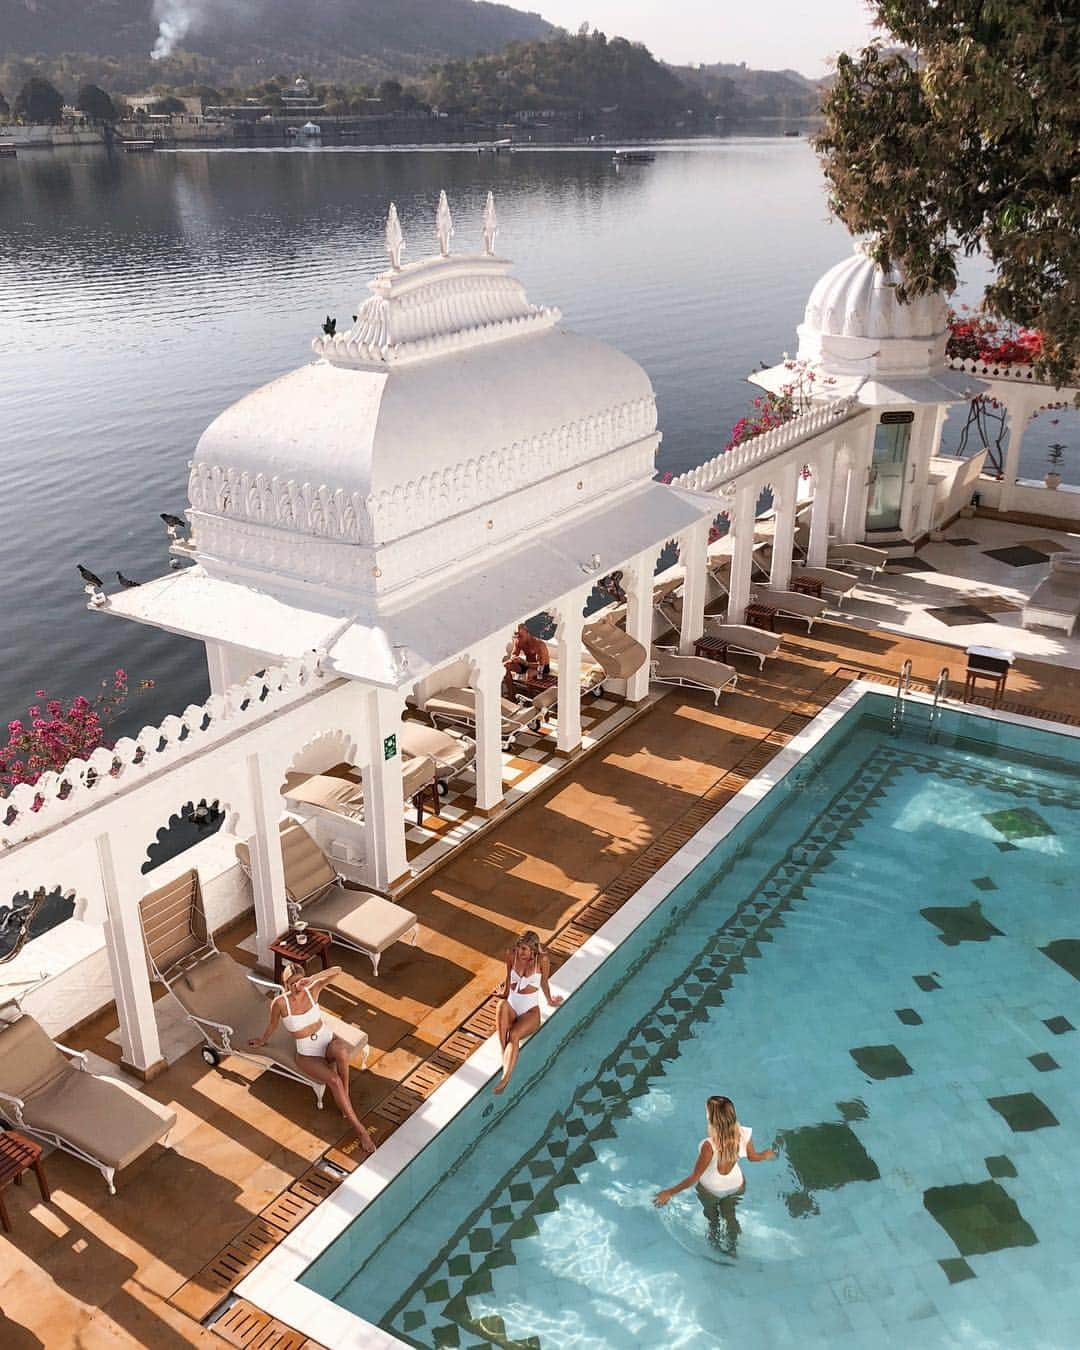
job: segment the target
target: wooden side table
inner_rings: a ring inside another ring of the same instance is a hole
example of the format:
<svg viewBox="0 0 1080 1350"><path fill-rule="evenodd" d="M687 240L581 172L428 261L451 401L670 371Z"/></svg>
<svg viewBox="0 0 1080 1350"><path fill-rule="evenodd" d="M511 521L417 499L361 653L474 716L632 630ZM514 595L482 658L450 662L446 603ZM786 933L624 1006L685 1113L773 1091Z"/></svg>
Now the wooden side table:
<svg viewBox="0 0 1080 1350"><path fill-rule="evenodd" d="M328 933L310 929L305 930L306 943L299 943L296 931L291 929L270 944L270 951L275 954L274 981L280 985L285 960L300 965L306 973L308 963L317 958L321 959L323 971L329 967L329 949L333 940Z"/></svg>
<svg viewBox="0 0 1080 1350"><path fill-rule="evenodd" d="M775 632L775 620L777 611L774 607L762 604L752 603L745 608L744 620L747 625Z"/></svg>
<svg viewBox="0 0 1080 1350"><path fill-rule="evenodd" d="M820 579L807 576L801 575L792 577L790 584L790 588L793 592L810 596L821 599L823 586Z"/></svg>
<svg viewBox="0 0 1080 1350"><path fill-rule="evenodd" d="M11 1223L3 1198L3 1190L10 1181L21 1186L23 1174L32 1168L35 1173L42 1201L49 1202L51 1195L41 1162L42 1148L40 1144L13 1130L0 1131L0 1221L4 1231L11 1232Z"/></svg>
<svg viewBox="0 0 1080 1350"><path fill-rule="evenodd" d="M695 656L726 663L728 656L728 642L710 635L704 634L695 641L694 652Z"/></svg>

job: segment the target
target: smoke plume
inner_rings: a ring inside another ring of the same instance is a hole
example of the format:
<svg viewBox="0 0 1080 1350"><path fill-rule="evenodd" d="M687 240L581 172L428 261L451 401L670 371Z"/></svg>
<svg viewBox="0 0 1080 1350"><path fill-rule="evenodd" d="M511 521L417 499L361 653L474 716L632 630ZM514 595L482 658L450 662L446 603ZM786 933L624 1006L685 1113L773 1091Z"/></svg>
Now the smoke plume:
<svg viewBox="0 0 1080 1350"><path fill-rule="evenodd" d="M191 30L204 16L203 0L154 0L153 16L159 22L159 31L151 53L152 60L160 60L168 58Z"/></svg>

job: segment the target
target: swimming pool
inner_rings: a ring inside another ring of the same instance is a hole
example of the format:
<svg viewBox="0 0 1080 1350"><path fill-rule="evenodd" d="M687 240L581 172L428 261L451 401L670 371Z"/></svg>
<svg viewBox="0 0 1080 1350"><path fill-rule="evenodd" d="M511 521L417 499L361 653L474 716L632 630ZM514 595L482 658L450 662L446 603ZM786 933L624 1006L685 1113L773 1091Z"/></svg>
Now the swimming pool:
<svg viewBox="0 0 1080 1350"><path fill-rule="evenodd" d="M1080 1162L1075 1026L1080 1026L1080 915L1075 914L1080 740L950 711L929 743L925 710L910 705L902 734L890 735L891 699L866 694L714 848L707 837L687 847L701 862L586 981L525 1049L508 1097L496 1105L485 1090L466 1106L323 1253L314 1241L293 1253L307 1265L299 1284L410 1346L604 1347L750 1345L1062 1345L1072 1341L1080 1313L1073 1272L1080 1220L1068 1197ZM759 1146L777 1140L778 1160L744 1167L748 1184L731 1223L710 1227L693 1189L655 1211L653 1192L687 1174L704 1131L703 1099L713 1091L731 1096Z"/></svg>

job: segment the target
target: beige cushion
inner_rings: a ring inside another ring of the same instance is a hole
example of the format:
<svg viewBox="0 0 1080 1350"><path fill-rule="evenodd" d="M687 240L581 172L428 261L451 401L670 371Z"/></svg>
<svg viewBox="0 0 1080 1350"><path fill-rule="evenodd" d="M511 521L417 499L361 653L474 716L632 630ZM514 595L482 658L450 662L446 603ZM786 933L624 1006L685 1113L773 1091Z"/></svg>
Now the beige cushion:
<svg viewBox="0 0 1080 1350"><path fill-rule="evenodd" d="M670 653L654 647L653 658L657 675L663 679L679 679L695 683L713 689L723 688L737 678L737 671L729 665L705 658Z"/></svg>
<svg viewBox="0 0 1080 1350"><path fill-rule="evenodd" d="M368 951L381 953L411 930L418 923L415 914L389 900L360 891L354 891L335 885L322 897L304 908L303 917L313 928L325 930Z"/></svg>
<svg viewBox="0 0 1080 1350"><path fill-rule="evenodd" d="M582 639L587 649L603 667L606 676L611 678L628 679L646 663L648 656L646 648L613 622L600 622L586 626L583 630Z"/></svg>
<svg viewBox="0 0 1080 1350"><path fill-rule="evenodd" d="M23 1114L25 1123L32 1129L54 1134L109 1167L122 1168L139 1156L170 1130L176 1121L175 1113L117 1082L71 1068L65 1076L28 1102Z"/></svg>
<svg viewBox="0 0 1080 1350"><path fill-rule="evenodd" d="M286 888L289 897L297 903L302 904L337 881L337 874L316 842L302 825L295 822L283 822L280 828Z"/></svg>
<svg viewBox="0 0 1080 1350"><path fill-rule="evenodd" d="M27 1100L45 1091L74 1071L69 1062L32 1016L24 1015L0 1029L0 1092Z"/></svg>
<svg viewBox="0 0 1080 1350"><path fill-rule="evenodd" d="M1074 554L1057 554L1052 561L1052 572L1080 574L1080 555Z"/></svg>
<svg viewBox="0 0 1080 1350"><path fill-rule="evenodd" d="M780 648L782 639L780 635L748 625L725 624L712 620L707 617L705 621L705 632L710 636L747 651L769 655L775 654Z"/></svg>

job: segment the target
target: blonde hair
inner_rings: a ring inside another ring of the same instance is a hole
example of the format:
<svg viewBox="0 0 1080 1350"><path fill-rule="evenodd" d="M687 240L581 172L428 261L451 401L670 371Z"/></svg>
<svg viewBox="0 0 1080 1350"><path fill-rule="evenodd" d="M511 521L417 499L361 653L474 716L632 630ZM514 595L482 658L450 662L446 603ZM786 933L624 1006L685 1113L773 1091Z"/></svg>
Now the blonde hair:
<svg viewBox="0 0 1080 1350"><path fill-rule="evenodd" d="M725 1174L733 1168L739 1156L740 1132L734 1105L729 1098L713 1094L707 1101L706 1107L709 1137L714 1149L717 1168L721 1174Z"/></svg>
<svg viewBox="0 0 1080 1350"><path fill-rule="evenodd" d="M303 977L305 973L304 969L298 964L290 961L283 962L281 984L287 996L294 982L299 978Z"/></svg>

